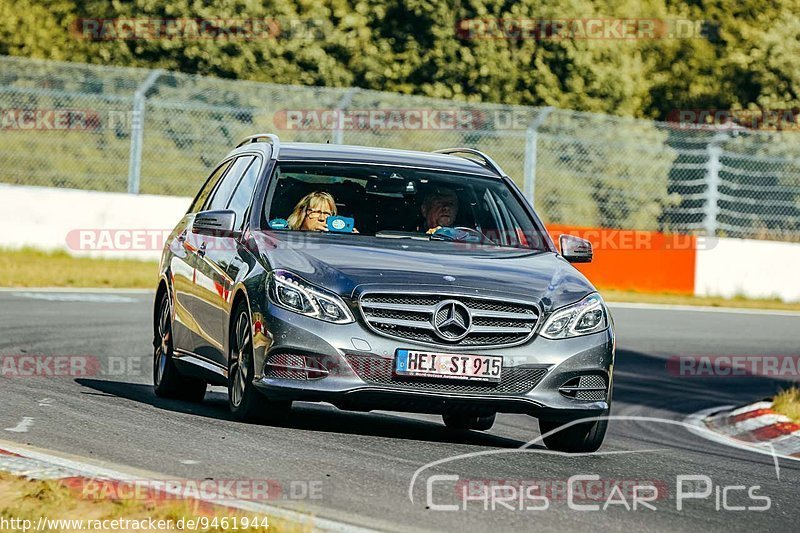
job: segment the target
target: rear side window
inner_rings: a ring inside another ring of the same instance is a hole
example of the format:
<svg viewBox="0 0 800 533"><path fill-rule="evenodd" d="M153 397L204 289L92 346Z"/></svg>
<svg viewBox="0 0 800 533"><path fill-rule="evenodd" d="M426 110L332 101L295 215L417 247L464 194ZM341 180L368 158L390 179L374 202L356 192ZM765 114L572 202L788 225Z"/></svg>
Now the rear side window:
<svg viewBox="0 0 800 533"><path fill-rule="evenodd" d="M256 158L247 169L235 190L227 208L236 212L236 222L235 229L240 231L243 227L247 210L250 205L261 164L260 158Z"/></svg>
<svg viewBox="0 0 800 533"><path fill-rule="evenodd" d="M192 203L189 212L194 213L198 212L206 202L214 189L231 165L233 161L226 161L212 172L199 192Z"/></svg>
<svg viewBox="0 0 800 533"><path fill-rule="evenodd" d="M203 210L219 210L226 209L236 186L247 169L256 157L250 155L238 157L231 168L218 185L211 198L207 203Z"/></svg>

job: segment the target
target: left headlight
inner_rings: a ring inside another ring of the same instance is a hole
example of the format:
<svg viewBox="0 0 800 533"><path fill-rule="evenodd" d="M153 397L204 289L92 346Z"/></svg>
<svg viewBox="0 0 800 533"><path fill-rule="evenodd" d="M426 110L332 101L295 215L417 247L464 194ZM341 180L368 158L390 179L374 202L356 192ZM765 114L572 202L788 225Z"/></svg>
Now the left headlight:
<svg viewBox="0 0 800 533"><path fill-rule="evenodd" d="M575 337L599 332L604 330L609 326L608 311L601 297L596 293L588 296L579 302L553 312L542 328L540 335L550 339L559 339Z"/></svg>
<svg viewBox="0 0 800 533"><path fill-rule="evenodd" d="M270 297L274 303L293 312L332 323L343 324L353 322L354 319L350 311L339 296L312 285L293 273L285 270L274 270L270 272L267 284Z"/></svg>

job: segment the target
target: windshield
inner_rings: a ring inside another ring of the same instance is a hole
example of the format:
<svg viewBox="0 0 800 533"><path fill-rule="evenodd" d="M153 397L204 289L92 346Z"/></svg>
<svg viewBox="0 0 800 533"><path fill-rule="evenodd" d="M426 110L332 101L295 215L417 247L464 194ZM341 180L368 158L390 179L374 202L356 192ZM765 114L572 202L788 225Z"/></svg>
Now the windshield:
<svg viewBox="0 0 800 533"><path fill-rule="evenodd" d="M400 167L334 163L282 163L276 170L276 178L264 209L265 227L282 231L312 231L396 239L465 242L481 246L493 246L541 250L548 250L546 239L508 186L498 179L432 170Z"/></svg>

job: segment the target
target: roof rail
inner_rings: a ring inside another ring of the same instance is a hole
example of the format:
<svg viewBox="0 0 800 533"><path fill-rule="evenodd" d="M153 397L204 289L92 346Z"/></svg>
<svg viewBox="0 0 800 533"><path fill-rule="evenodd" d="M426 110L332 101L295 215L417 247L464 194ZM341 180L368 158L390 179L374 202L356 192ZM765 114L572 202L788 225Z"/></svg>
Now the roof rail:
<svg viewBox="0 0 800 533"><path fill-rule="evenodd" d="M445 154L449 155L466 154L480 158L480 162L474 158L466 157L464 158L474 161L484 167L502 177L506 175L499 166L486 154L476 149L459 147L460 148L450 148L435 150L434 153Z"/></svg>
<svg viewBox="0 0 800 533"><path fill-rule="evenodd" d="M251 135L245 138L235 146L237 148L241 147L249 143L266 142L270 143L273 147L270 159L277 159L280 149L280 140L278 136L274 134L264 133L258 133L260 134Z"/></svg>

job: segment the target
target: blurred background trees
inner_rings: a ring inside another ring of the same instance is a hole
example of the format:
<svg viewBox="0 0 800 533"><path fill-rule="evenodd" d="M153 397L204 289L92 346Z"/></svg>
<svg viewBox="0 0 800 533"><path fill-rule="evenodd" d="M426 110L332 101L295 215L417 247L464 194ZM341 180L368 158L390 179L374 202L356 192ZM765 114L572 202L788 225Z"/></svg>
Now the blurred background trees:
<svg viewBox="0 0 800 533"><path fill-rule="evenodd" d="M665 119L671 110L688 108L719 109L758 107L800 108L800 0L680 0L463 0L448 2L421 0L169 0L113 0L4 0L0 5L0 54L123 66L156 67L227 78L334 87L348 86L477 102L541 105L643 118ZM602 40L465 39L456 32L460 20L478 18L586 19L596 17L612 17L705 20L704 37L668 39ZM281 23L281 33L268 39L232 39L91 41L74 30L78 18L127 18L271 18Z"/></svg>

